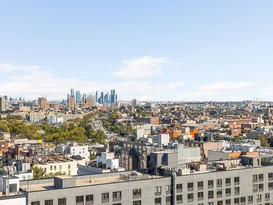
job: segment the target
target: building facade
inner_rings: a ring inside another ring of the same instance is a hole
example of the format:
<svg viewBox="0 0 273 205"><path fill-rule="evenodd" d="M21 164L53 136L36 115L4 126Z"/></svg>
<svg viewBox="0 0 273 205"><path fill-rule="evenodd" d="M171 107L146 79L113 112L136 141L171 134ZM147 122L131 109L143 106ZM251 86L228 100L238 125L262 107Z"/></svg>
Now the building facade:
<svg viewBox="0 0 273 205"><path fill-rule="evenodd" d="M28 194L28 205L40 205L44 204L63 205L80 205L101 204L148 205L170 205L174 204L189 205L239 205L243 204L268 205L272 204L273 198L273 170L271 165L267 167L247 168L228 171L221 171L198 173L181 176L175 176L163 177L143 175L135 175L115 173L93 175L87 176L79 176L75 178L61 178L56 181L52 179L46 180L39 180L24 182L23 187L29 189ZM48 187L42 187L46 183Z"/></svg>

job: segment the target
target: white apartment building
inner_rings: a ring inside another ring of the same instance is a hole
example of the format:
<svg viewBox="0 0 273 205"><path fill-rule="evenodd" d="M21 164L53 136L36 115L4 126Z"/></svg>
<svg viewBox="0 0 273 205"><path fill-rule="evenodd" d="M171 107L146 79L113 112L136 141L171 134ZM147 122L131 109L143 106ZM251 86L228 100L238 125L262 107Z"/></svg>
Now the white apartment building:
<svg viewBox="0 0 273 205"><path fill-rule="evenodd" d="M88 145L78 145L77 143L73 143L73 144L68 145L65 150L65 154L72 156L74 155L75 156L79 155L80 156L86 161L89 161L90 157L90 154L88 149Z"/></svg>
<svg viewBox="0 0 273 205"><path fill-rule="evenodd" d="M50 162L49 162L45 164L37 164L34 166L44 169L46 172L46 174L51 174L49 173L55 174L61 172L66 174L64 175L77 175L78 168L77 166L78 164L85 165L85 160L79 160L65 159L62 159Z"/></svg>

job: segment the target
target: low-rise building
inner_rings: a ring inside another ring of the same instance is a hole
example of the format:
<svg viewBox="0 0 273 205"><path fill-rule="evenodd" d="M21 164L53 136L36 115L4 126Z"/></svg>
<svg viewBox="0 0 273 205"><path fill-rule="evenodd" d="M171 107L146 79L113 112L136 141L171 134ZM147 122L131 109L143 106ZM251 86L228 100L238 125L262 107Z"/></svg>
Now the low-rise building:
<svg viewBox="0 0 273 205"><path fill-rule="evenodd" d="M45 170L46 173L44 174L51 175L60 174L69 175L73 176L78 174L78 169L77 165L80 164L85 165L85 160L77 160L64 158L64 159L49 160L48 162L40 164L35 164L34 166L42 169Z"/></svg>

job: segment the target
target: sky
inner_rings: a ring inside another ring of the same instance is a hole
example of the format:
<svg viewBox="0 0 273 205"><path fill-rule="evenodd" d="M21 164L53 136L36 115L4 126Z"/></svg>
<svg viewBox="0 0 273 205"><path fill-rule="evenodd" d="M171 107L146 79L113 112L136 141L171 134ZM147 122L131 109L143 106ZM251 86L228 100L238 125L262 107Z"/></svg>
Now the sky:
<svg viewBox="0 0 273 205"><path fill-rule="evenodd" d="M45 1L29 0L0 0L0 95L30 99L46 96L50 100L59 100L64 99L71 88L89 94L93 93L97 90L106 92L115 88L120 100L130 100L134 98L139 100L188 101L229 101L252 100L256 99L273 101L273 0L267 0L206 0L174 0L170 1L146 0L119 0L115 1L107 0L92 1L88 0L49 0Z"/></svg>

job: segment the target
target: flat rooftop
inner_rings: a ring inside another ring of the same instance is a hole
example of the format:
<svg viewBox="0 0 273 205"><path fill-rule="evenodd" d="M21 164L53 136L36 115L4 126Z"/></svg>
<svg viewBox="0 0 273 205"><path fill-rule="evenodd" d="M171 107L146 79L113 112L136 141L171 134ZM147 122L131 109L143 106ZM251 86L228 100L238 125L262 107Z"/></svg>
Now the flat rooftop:
<svg viewBox="0 0 273 205"><path fill-rule="evenodd" d="M73 177L69 176L56 176L59 178L66 179L75 178L76 180L76 187L83 186L88 186L104 184L117 183L127 182L129 181L144 180L151 179L162 178L162 176L146 175L138 173L137 175L124 174L120 173L115 175L107 174L102 174L83 176L77 176ZM54 180L52 177L51 179L35 180L28 181L26 182L21 184L20 187L22 189L30 192L48 190L54 190Z"/></svg>

